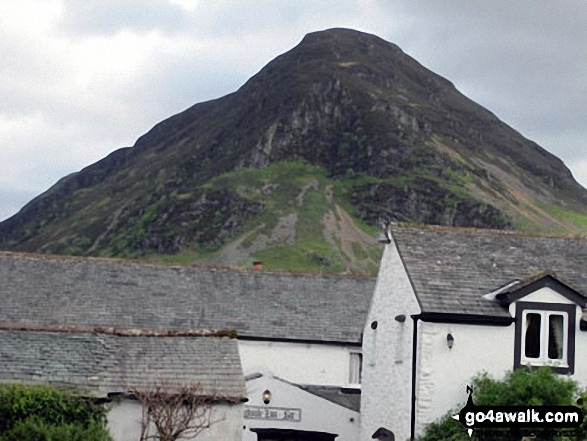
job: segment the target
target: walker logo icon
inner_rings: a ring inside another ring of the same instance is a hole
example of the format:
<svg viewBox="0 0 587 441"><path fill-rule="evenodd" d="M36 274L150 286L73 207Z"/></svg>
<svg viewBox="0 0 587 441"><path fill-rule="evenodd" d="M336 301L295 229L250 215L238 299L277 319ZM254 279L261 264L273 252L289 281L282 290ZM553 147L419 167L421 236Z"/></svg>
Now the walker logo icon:
<svg viewBox="0 0 587 441"><path fill-rule="evenodd" d="M479 428L495 429L500 428L542 428L563 429L579 427L583 420L583 413L581 409L575 406L476 406L473 402L472 396L473 388L467 385L468 399L466 405L458 414L453 415L454 419L458 421L466 427L469 435L472 436L473 430Z"/></svg>

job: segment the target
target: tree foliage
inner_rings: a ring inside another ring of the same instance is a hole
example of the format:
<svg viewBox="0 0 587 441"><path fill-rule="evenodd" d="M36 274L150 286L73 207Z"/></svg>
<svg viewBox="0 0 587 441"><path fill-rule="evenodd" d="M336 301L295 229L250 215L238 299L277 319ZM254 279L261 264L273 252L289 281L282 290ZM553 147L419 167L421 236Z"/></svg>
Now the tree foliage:
<svg viewBox="0 0 587 441"><path fill-rule="evenodd" d="M485 373L483 373L476 377L473 383L475 392L474 401L476 405L489 405L500 406L504 405L517 406L547 406L576 404L575 400L578 395L578 386L573 380L553 374L550 368L532 368L523 368L508 373L503 381L495 380Z"/></svg>
<svg viewBox="0 0 587 441"><path fill-rule="evenodd" d="M473 398L475 405L494 406L541 406L578 405L585 412L587 408L587 394L579 391L577 383L570 379L553 374L549 368L522 368L506 374L504 380L497 380L484 373L477 375L472 382L474 391ZM487 430L476 429L473 434L473 438L469 437L464 427L451 417L463 407L465 403L450 411L438 420L428 425L418 441L451 441L488 440L519 441L525 436L534 435L536 440L566 440L567 438L557 435L550 429L517 429L507 430L503 429ZM587 424L585 420L572 439L585 439Z"/></svg>
<svg viewBox="0 0 587 441"><path fill-rule="evenodd" d="M18 440L37 441L110 441L106 428L106 419L107 409L84 396L79 391L42 385L5 384L0 386L0 441L14 441Z"/></svg>
<svg viewBox="0 0 587 441"><path fill-rule="evenodd" d="M30 417L26 419L18 422L5 434L0 436L0 441L100 441L112 441L108 433L103 424L95 422L84 425L78 423L54 425L44 422L41 418L35 417Z"/></svg>

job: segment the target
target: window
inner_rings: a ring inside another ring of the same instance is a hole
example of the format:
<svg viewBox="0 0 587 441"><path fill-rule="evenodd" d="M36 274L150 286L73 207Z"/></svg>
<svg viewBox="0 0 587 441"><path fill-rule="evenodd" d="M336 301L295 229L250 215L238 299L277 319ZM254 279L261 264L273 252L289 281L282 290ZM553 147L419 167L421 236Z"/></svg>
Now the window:
<svg viewBox="0 0 587 441"><path fill-rule="evenodd" d="M362 367L362 353L358 352L350 352L349 375L349 384L353 385L357 385L361 383Z"/></svg>
<svg viewBox="0 0 587 441"><path fill-rule="evenodd" d="M559 373L574 373L574 360L575 320L576 306L571 304L557 304L526 302L518 302L516 306L516 334L514 367L518 369L521 365L542 366L549 366Z"/></svg>
<svg viewBox="0 0 587 441"><path fill-rule="evenodd" d="M568 314L564 312L538 311L533 310L525 310L523 314L522 358L521 363L524 364L560 366L568 367L567 358L567 349L565 343L568 339Z"/></svg>

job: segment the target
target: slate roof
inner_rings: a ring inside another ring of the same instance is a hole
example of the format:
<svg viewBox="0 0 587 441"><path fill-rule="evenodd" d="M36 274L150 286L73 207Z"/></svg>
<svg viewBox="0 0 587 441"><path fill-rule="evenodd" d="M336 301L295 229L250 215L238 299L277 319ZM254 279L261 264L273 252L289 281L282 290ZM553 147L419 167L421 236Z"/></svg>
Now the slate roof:
<svg viewBox="0 0 587 441"><path fill-rule="evenodd" d="M127 392L129 387L150 387L157 381L165 385L201 383L203 395L213 395L237 401L246 396L245 384L236 340L225 337L153 337L108 335L92 332L56 332L2 329L0 333L0 382L47 383L84 389L95 395L102 396L112 392Z"/></svg>
<svg viewBox="0 0 587 441"><path fill-rule="evenodd" d="M351 392L347 391L340 387L331 386L301 385L300 388L314 395L318 396L331 402L356 412L360 412L361 391L358 389Z"/></svg>
<svg viewBox="0 0 587 441"><path fill-rule="evenodd" d="M0 322L82 325L108 326L128 328L171 329L236 329L240 337L275 339L287 339L360 344L362 331L375 283L375 278L332 277L302 274L288 274L195 267L138 264L109 259L68 258L10 253L0 253Z"/></svg>
<svg viewBox="0 0 587 441"><path fill-rule="evenodd" d="M497 302L482 297L514 281L532 278L537 272L553 272L564 282L582 292L587 292L587 242L586 238L541 236L488 230L435 227L416 227L392 226L391 231L420 303L423 312L435 312L509 317L508 311Z"/></svg>
<svg viewBox="0 0 587 441"><path fill-rule="evenodd" d="M360 412L361 390L357 388L344 388L336 386L314 385L309 385L294 383L274 375L262 372L256 372L245 377L245 381L256 380L265 376L276 380L300 389L311 394L353 411Z"/></svg>

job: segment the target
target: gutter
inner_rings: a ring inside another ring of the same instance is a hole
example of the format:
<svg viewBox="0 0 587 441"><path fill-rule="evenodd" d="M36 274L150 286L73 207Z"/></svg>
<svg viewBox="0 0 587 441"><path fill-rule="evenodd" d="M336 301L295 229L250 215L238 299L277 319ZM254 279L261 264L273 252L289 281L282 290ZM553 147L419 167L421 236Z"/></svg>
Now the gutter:
<svg viewBox="0 0 587 441"><path fill-rule="evenodd" d="M515 318L510 316L493 316L476 314L460 313L430 312L423 312L417 316L421 321L436 323L448 323L474 325L497 326L508 326L515 322Z"/></svg>
<svg viewBox="0 0 587 441"><path fill-rule="evenodd" d="M298 343L301 344L321 344L341 346L345 346L361 348L362 346L362 332L360 338L350 339L346 341L338 340L324 340L304 339L280 337L272 337L254 336L238 334L237 339L240 340L259 341L266 342Z"/></svg>
<svg viewBox="0 0 587 441"><path fill-rule="evenodd" d="M421 314L416 315L411 316L414 321L413 328L412 356L412 365L411 404L410 441L414 441L415 437L416 409L416 380L417 344L418 340L417 337L418 333L417 330L418 320L421 319Z"/></svg>

